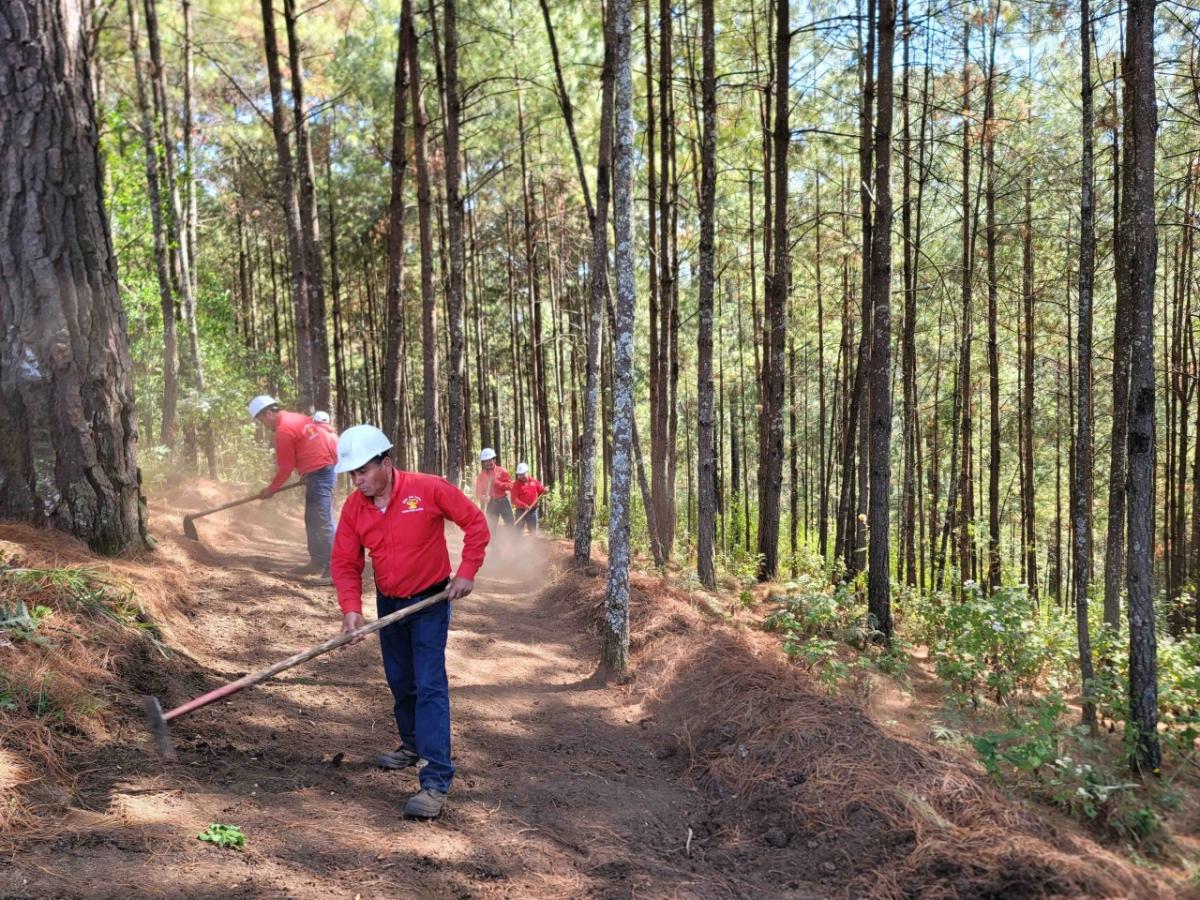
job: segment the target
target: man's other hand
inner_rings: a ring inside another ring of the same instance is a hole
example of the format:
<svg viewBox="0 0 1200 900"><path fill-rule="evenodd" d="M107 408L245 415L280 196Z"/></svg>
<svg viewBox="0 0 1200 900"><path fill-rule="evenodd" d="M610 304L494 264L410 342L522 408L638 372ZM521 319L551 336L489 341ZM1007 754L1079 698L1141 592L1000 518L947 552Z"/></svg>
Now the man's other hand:
<svg viewBox="0 0 1200 900"><path fill-rule="evenodd" d="M452 601L468 595L472 592L474 585L474 580L460 577L453 578L448 587L448 600Z"/></svg>
<svg viewBox="0 0 1200 900"><path fill-rule="evenodd" d="M258 500L265 500L269 499L273 495L269 487L264 487L258 494Z"/></svg>
<svg viewBox="0 0 1200 900"><path fill-rule="evenodd" d="M347 634L363 627L366 623L361 613L355 612L348 612L343 615L341 634ZM345 646L352 646L359 643L365 639L366 635L361 635L350 641Z"/></svg>

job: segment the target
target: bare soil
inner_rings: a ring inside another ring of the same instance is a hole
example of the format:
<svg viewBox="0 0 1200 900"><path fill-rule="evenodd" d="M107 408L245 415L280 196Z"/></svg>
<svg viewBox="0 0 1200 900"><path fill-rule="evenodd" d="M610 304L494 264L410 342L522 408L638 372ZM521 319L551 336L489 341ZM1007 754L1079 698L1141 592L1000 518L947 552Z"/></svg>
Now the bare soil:
<svg viewBox="0 0 1200 900"><path fill-rule="evenodd" d="M970 817L953 820L975 781L964 765L915 742L885 736L861 710L811 692L768 647L708 619L662 583L639 581L640 620L635 623L636 679L615 685L597 677L593 612L603 584L602 570L568 573L566 546L531 538L491 547L474 594L454 606L448 652L457 776L444 815L434 823L403 820L402 803L417 787L415 771L383 772L372 760L398 744L376 641L339 651L172 723L178 763L159 762L135 707L138 694L154 693L169 707L331 636L340 624L332 589L287 573L305 561L300 499L282 498L198 520L201 546L181 539L181 514L237 496L231 489L204 482L174 489L171 510L154 513L164 558L186 574L188 602L167 635L177 652L169 662L151 651L127 666L106 740L76 747L71 762L77 775L69 815L24 841L0 869L0 897L517 898L969 896L1154 896L1163 888L1092 844L1073 839L1066 851L1015 814L1004 821L1019 839L1004 858L1012 876L976 877L1000 864L954 857L972 851ZM905 765L897 784L917 771L955 787L953 810L931 793L917 810L934 823L914 826L869 801L876 784L848 768L873 741L889 742ZM238 824L247 837L245 852L222 850L195 838L210 823ZM1058 872L1066 853L1096 854L1094 892ZM779 728L793 729L796 739L778 740ZM805 765L779 770L798 753ZM830 788L840 778L850 794Z"/></svg>

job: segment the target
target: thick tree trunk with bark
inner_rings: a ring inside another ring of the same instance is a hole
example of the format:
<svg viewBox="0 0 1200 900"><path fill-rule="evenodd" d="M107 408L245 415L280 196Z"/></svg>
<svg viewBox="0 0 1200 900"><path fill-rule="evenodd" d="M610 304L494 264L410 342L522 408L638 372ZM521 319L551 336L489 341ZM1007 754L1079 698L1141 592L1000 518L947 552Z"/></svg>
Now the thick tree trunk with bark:
<svg viewBox="0 0 1200 900"><path fill-rule="evenodd" d="M10 51L0 55L0 142L0 208L4 209L6 240L0 243L0 410L6 433L0 444L0 517L19 519L71 533L102 554L119 554L141 549L146 538L136 462L137 428L125 313L118 288L116 261L105 215L99 153L85 37L92 5L84 0L14 0L5 10Z"/></svg>
<svg viewBox="0 0 1200 900"><path fill-rule="evenodd" d="M634 129L632 106L631 37L631 0L611 0L608 13L612 18L615 78L614 108L615 124L613 193L615 239L616 311L613 338L613 454L608 578L601 664L610 673L623 673L629 662L629 600L631 461L634 425L633 390L633 339L635 288L632 222Z"/></svg>
<svg viewBox="0 0 1200 900"><path fill-rule="evenodd" d="M774 97L775 115L772 139L774 160L773 265L765 279L765 304L767 340L764 348L762 414L760 421L760 443L758 545L760 560L757 574L761 582L777 575L780 507L783 465L784 359L787 318L787 300L790 278L790 258L787 220L789 124L790 0L777 0L776 11Z"/></svg>
<svg viewBox="0 0 1200 900"><path fill-rule="evenodd" d="M1154 167L1157 120L1154 72L1154 0L1129 0L1126 14L1127 44L1124 63L1126 122L1121 249L1124 258L1121 273L1125 281L1132 322L1128 439L1128 519L1127 588L1128 592L1130 724L1135 733L1133 764L1139 772L1159 774L1161 762L1157 728L1157 665L1153 590L1155 453L1154 300L1157 254L1154 185Z"/></svg>

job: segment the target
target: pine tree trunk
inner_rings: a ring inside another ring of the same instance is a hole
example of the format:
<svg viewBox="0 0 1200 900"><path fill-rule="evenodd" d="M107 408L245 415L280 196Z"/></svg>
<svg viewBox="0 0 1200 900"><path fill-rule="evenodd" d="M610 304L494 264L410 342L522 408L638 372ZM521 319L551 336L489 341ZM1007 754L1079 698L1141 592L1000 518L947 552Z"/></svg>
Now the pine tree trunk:
<svg viewBox="0 0 1200 900"><path fill-rule="evenodd" d="M138 550L147 542L144 507L139 502L139 476L136 463L137 422L124 310L119 291L115 258L106 218L85 29L91 14L90 3L76 0L13 0L6 9L11 51L0 55L0 145L0 208L6 209L4 250L0 254L0 414L7 435L0 443L0 515L58 529L84 540L96 553L117 554Z"/></svg>
<svg viewBox="0 0 1200 900"><path fill-rule="evenodd" d="M702 79L703 131L701 153L701 199L700 212L698 347L698 498L697 571L699 580L705 587L712 588L716 585L715 559L716 519L716 459L713 408L713 314L715 270L714 221L716 185L716 97L714 0L702 0Z"/></svg>
<svg viewBox="0 0 1200 900"><path fill-rule="evenodd" d="M1127 577L1130 654L1129 659L1130 725L1134 730L1135 748L1132 761L1136 771L1158 774L1161 766L1157 727L1157 668L1153 586L1155 454L1154 297L1157 254L1154 187L1155 136L1157 124L1154 75L1154 0L1129 0L1126 13L1127 45L1123 64L1126 122L1121 249L1124 260L1119 274L1125 282L1132 322L1128 439L1128 524Z"/></svg>
<svg viewBox="0 0 1200 900"><path fill-rule="evenodd" d="M300 407L310 409L314 399L313 343L310 326L309 278L293 158L287 133L286 114L283 100L277 36L272 0L260 0L272 109L272 124L287 232L287 247L291 276L296 344L295 355Z"/></svg>
<svg viewBox="0 0 1200 900"><path fill-rule="evenodd" d="M188 257L191 262L192 290L194 295L198 288L197 238L198 224L198 212L196 182L194 175L193 148L193 122L194 63L193 14L191 0L181 0L184 28L183 126L184 161L186 184L186 226Z"/></svg>
<svg viewBox="0 0 1200 900"><path fill-rule="evenodd" d="M997 330L998 287L996 262L997 246L995 168L995 103L995 54L1001 3L997 0L991 16L992 28L987 77L983 134L986 171L986 213L985 240L987 249L988 315L989 417L988 512L989 516L988 539L988 589L993 592L999 588L1001 579L1000 536L1000 452L1001 440L999 354Z"/></svg>
<svg viewBox="0 0 1200 900"><path fill-rule="evenodd" d="M1077 327L1078 379L1075 460L1072 490L1072 530L1075 565L1073 579L1083 703L1083 722L1095 730L1096 712L1092 697L1093 666L1089 627L1089 590L1092 571L1092 522L1094 439L1092 424L1092 310L1094 270L1095 218L1093 187L1093 96L1091 74L1091 23L1090 0L1081 0L1080 23L1081 47L1081 142L1080 242ZM1031 305L1027 299L1027 332L1032 326ZM1032 384L1025 384L1026 398L1032 399ZM1026 381L1030 380L1031 363L1027 356ZM1028 224L1029 181L1027 177L1026 199Z"/></svg>
<svg viewBox="0 0 1200 900"><path fill-rule="evenodd" d="M444 0L445 82L445 121L444 162L446 183L447 223L447 236L449 247L449 278L447 296L449 345L447 384L448 402L446 478L455 485L460 479L465 450L464 445L465 400L463 389L464 367L464 267L463 210L460 192L460 161L459 130L462 112L458 70L458 41L457 0Z"/></svg>
<svg viewBox="0 0 1200 900"><path fill-rule="evenodd" d="M1112 415L1105 564L1104 569L1104 621L1110 628L1119 629L1121 622L1120 610L1125 560L1126 509L1130 358L1133 319L1127 292L1127 280L1122 272L1125 256L1122 245L1124 231L1121 222L1125 212L1121 202L1123 192L1118 186L1125 180L1114 142L1114 207L1113 250L1116 290L1116 309L1114 318Z"/></svg>
<svg viewBox="0 0 1200 900"><path fill-rule="evenodd" d="M404 222L406 211L404 191L408 162L407 145L408 90L409 82L406 42L413 31L411 1L403 5L399 25L393 87L392 122L392 141L390 155L390 195L388 215L385 356L382 398L382 429L395 446L400 442L400 411L402 372L404 364L402 337L405 312L403 298L403 273L405 250Z"/></svg>
<svg viewBox="0 0 1200 900"><path fill-rule="evenodd" d="M175 297L171 280L166 227L163 217L163 205L155 141L157 132L153 125L140 50L140 32L135 0L125 0L130 30L130 47L134 62L136 93L142 133L148 202L150 207L156 272L163 323L163 403L159 438L163 446L170 447L174 445L179 391L179 368Z"/></svg>
<svg viewBox="0 0 1200 900"><path fill-rule="evenodd" d="M605 621L603 631L602 667L612 674L624 673L629 664L629 580L630 546L631 456L634 425L633 392L633 338L635 289L633 231L632 227L634 124L632 105L632 76L630 60L631 30L631 0L610 0L609 13L613 20L615 84L614 105L615 126L613 196L615 234L616 312L613 336L613 457L608 574Z"/></svg>
<svg viewBox="0 0 1200 900"><path fill-rule="evenodd" d="M313 385L313 406L328 411L330 398L330 377L322 255L320 251L319 221L315 193L315 175L310 143L307 113L304 108L304 82L301 46L297 32L295 0L284 0L284 12L292 90L293 118L297 149L296 159L302 245L305 255Z"/></svg>
<svg viewBox="0 0 1200 900"><path fill-rule="evenodd" d="M419 466L421 472L436 473L442 472L439 397L437 302L434 280L433 209L431 183L428 155L428 117L421 86L419 46L411 0L404 0L402 10L407 10L408 31L405 45L413 123L413 151L417 187L422 323L422 403L423 437Z"/></svg>
<svg viewBox="0 0 1200 900"><path fill-rule="evenodd" d="M574 539L574 558L579 565L590 561L592 533L596 502L596 434L600 403L600 355L603 324L603 307L608 291L608 212L611 189L610 167L612 158L615 69L615 37L612 31L612 16L606 23L600 119L600 130L596 182L596 206L592 230L592 245L589 266L589 289L587 311L586 379L584 391L583 432L580 453L580 482Z"/></svg>
<svg viewBox="0 0 1200 900"><path fill-rule="evenodd" d="M1025 188L1025 234L1023 244L1023 263L1024 351L1022 389L1021 435L1022 447L1022 506L1024 577L1031 599L1036 603L1038 599L1037 545L1036 538L1036 505L1033 444L1035 380L1034 359L1034 340L1035 318L1033 236L1031 176L1027 172ZM1089 362L1090 366L1090 334L1089 330Z"/></svg>
<svg viewBox="0 0 1200 900"><path fill-rule="evenodd" d="M883 642L890 646L892 635L890 596L889 510L890 506L892 405L891 380L891 230L893 213L891 195L891 134L893 115L893 65L896 11L895 0L879 0L878 35L878 102L874 142L875 172L875 218L872 231L871 262L872 339L870 385L870 445L868 612L869 623L882 634Z"/></svg>
<svg viewBox="0 0 1200 900"><path fill-rule="evenodd" d="M917 586L917 534L916 499L919 476L916 429L917 410L915 345L916 293L915 257L912 230L912 152L910 110L910 48L911 22L909 14L909 0L902 0L903 27L902 116L902 157L903 195L901 211L903 255L902 285L904 300L902 346L903 434L902 515L900 556L906 575L905 584Z"/></svg>
<svg viewBox="0 0 1200 900"><path fill-rule="evenodd" d="M784 355L787 321L787 300L790 283L790 260L787 213L789 126L790 0L776 0L776 16L774 90L775 117L772 137L774 162L773 265L765 279L765 307L767 338L764 350L762 412L760 420L760 441L758 547L760 558L757 575L761 582L777 575L780 507L783 464Z"/></svg>
<svg viewBox="0 0 1200 900"><path fill-rule="evenodd" d="M958 490L958 563L960 581L971 579L973 570L972 533L974 516L972 474L972 443L971 384L973 240L969 189L970 169L970 88L969 55L970 21L964 24L964 50L961 167L962 171L961 192L961 229L962 259L961 282L962 308L961 318L962 340L959 357L958 388L959 392L958 413L960 417Z"/></svg>

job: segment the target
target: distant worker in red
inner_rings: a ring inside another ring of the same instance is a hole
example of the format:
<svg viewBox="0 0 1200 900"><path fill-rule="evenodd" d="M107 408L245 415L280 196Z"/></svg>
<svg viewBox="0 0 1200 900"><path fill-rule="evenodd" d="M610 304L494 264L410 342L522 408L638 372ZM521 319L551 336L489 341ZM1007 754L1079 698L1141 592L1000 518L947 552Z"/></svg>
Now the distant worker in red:
<svg viewBox="0 0 1200 900"><path fill-rule="evenodd" d="M306 415L283 410L276 399L268 395L259 395L247 405L251 418L274 433L276 460L276 473L271 483L260 492L260 499L268 499L286 483L293 470L299 471L306 485L305 522L309 563L295 570L295 574L319 574L323 580L329 578L329 565L334 533L332 498L336 477L334 469L337 458L336 435L328 424L322 426Z"/></svg>
<svg viewBox="0 0 1200 900"><path fill-rule="evenodd" d="M484 448L480 454L481 469L475 478L474 491L477 501L485 506L488 522L494 533L500 519L510 526L514 523L512 507L508 496L513 484L509 472L498 464L496 451L492 448Z"/></svg>
<svg viewBox="0 0 1200 900"><path fill-rule="evenodd" d="M540 481L531 477L528 463L519 462L515 471L515 480L511 489L512 502L516 516L517 528L536 535L538 531L539 502L541 497L549 491Z"/></svg>
<svg viewBox="0 0 1200 900"><path fill-rule="evenodd" d="M312 423L321 431L323 436L330 444L336 458L336 451L338 434L331 422L331 418L328 412L320 411L315 411L312 416Z"/></svg>
<svg viewBox="0 0 1200 900"><path fill-rule="evenodd" d="M447 588L450 597L379 631L386 678L394 698L394 714L401 742L397 751L380 754L378 764L391 770L417 766L421 790L404 804L405 816L434 819L442 810L452 779L450 710L445 655L452 600L470 594L490 537L484 516L463 492L440 476L398 470L389 455L392 444L380 429L367 424L350 427L339 437L337 471L350 473L356 489L342 507L332 557L332 576L343 615L342 634L365 625L361 612L364 551L370 552L376 588L377 615L382 617ZM448 518L465 532L461 561L453 580L444 526Z"/></svg>

